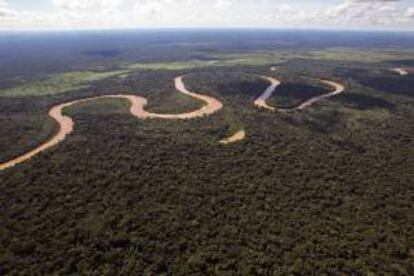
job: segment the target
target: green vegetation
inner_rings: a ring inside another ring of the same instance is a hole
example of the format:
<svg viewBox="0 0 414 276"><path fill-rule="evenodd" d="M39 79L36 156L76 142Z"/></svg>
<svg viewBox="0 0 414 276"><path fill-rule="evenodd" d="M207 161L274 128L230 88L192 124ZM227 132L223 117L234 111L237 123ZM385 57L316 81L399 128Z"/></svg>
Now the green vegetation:
<svg viewBox="0 0 414 276"><path fill-rule="evenodd" d="M279 51L275 52L271 51L258 51L260 52L247 53L231 54L227 54L213 55L214 58L217 58L227 60L230 65L256 65L273 64L277 64L285 62L289 59L305 57L299 53L286 51Z"/></svg>
<svg viewBox="0 0 414 276"><path fill-rule="evenodd" d="M72 116L75 114L81 113L94 114L120 114L129 115L130 113L129 109L130 105L129 101L124 99L98 99L90 102L80 103L73 106L69 107L64 110L64 113L70 115L68 116Z"/></svg>
<svg viewBox="0 0 414 276"><path fill-rule="evenodd" d="M196 110L202 107L205 103L201 101L196 100L189 96L183 94L179 92L173 92L162 98L162 103L160 104L153 101L148 104L146 108L148 110L155 113L164 113L173 114L183 112L188 112Z"/></svg>
<svg viewBox="0 0 414 276"><path fill-rule="evenodd" d="M33 109L29 106L25 112L8 112L8 102L6 102L0 106L2 106L3 110L0 117L1 133L2 133L0 141L0 162L8 160L12 157L24 154L28 149L32 149L41 144L54 134L57 128L57 124L52 119L47 116L47 112Z"/></svg>
<svg viewBox="0 0 414 276"><path fill-rule="evenodd" d="M281 84L278 88L277 91L268 102L272 106L279 108L286 109L293 108L298 106L307 100L314 97L331 92L332 88L325 86L316 80L297 77L297 79L293 76L289 79L283 79Z"/></svg>
<svg viewBox="0 0 414 276"><path fill-rule="evenodd" d="M121 66L122 70L110 71L76 71L54 75L45 79L28 81L12 87L0 89L0 97L8 97L53 95L78 90L90 88L90 83L117 76L121 79L126 79L129 75L135 71L150 70L169 70L176 71L226 67L233 66L257 66L281 64L290 60L300 59L305 60L335 61L358 62L372 63L381 61L388 62L392 62L398 60L409 60L414 59L414 52L410 50L389 49L379 50L352 48L330 48L316 51L310 50L305 51L301 50L257 51L247 53L225 54L211 53L206 56L209 60L170 61L168 62L143 62L128 64L124 62ZM383 64L381 68L386 68Z"/></svg>
<svg viewBox="0 0 414 276"><path fill-rule="evenodd" d="M338 47L336 48L330 48L322 50L314 51L310 52L310 58L337 61L365 62L366 63L375 63L387 61L392 61L400 59L414 59L414 52L412 49L408 50L395 49L389 48L381 50L376 50L364 48L342 48Z"/></svg>
<svg viewBox="0 0 414 276"><path fill-rule="evenodd" d="M235 64L255 65L274 64L278 64L288 60L297 59L323 60L330 61L339 61L360 62L371 63L400 60L409 60L414 58L414 51L410 50L392 49L377 50L357 48L329 48L315 51L313 50L302 51L294 50L290 51L286 50L272 51L264 51L242 54L223 54L211 56L220 59L226 59L233 60Z"/></svg>
<svg viewBox="0 0 414 276"><path fill-rule="evenodd" d="M137 63L129 65L125 67L131 70L139 70L137 69L146 70L180 70L196 68L203 67L207 65L208 65L208 61L203 61L195 60L191 61L179 62L173 62L151 63Z"/></svg>
<svg viewBox="0 0 414 276"><path fill-rule="evenodd" d="M216 67L242 65L253 65L280 64L289 60L296 59L308 59L332 61L339 61L360 62L371 63L383 61L408 60L414 58L414 52L411 50L405 50L389 48L380 50L357 48L336 47L316 51L312 50L290 50L268 51L260 51L247 53L225 54L214 54L210 53L208 56L209 60L198 60L182 61L162 62L140 63L125 65L125 67L131 70L180 70L200 68L213 66Z"/></svg>
<svg viewBox="0 0 414 276"><path fill-rule="evenodd" d="M138 120L128 113L128 102L121 100L102 100L77 105L66 110L76 121L76 130L60 145L15 168L0 172L0 203L0 274L124 275L411 275L414 271L414 228L412 196L414 172L414 113L413 76L402 77L383 70L370 70L368 64L299 60L290 61L271 73L267 66L209 66L180 71L142 70L131 72L122 81L117 75L91 84L88 92L67 93L51 97L5 98L0 101L2 158L6 159L32 147L32 140L42 136L46 110L53 104L118 91L148 97L150 109L159 112L179 112L197 107L201 104L174 91L172 79L177 75L187 73L186 82L188 89L218 97L224 104L224 109L210 117L186 121ZM256 75L270 74L285 79L287 84L271 101L280 102L279 96L294 95L285 102L304 100L327 89L301 76L339 80L347 86L347 92L317 104L304 111L285 114L256 109L252 102L269 85ZM223 147L216 142L240 128L247 129L247 140ZM383 68L388 64L378 63L373 68Z"/></svg>
<svg viewBox="0 0 414 276"><path fill-rule="evenodd" d="M180 70L201 68L208 67L221 67L239 65L260 65L272 63L279 63L285 60L279 59L279 55L258 53L256 54L244 54L224 55L210 56L211 60L196 60L181 62L173 62L151 63L139 63L128 65L125 67L132 70Z"/></svg>
<svg viewBox="0 0 414 276"><path fill-rule="evenodd" d="M98 81L107 78L118 75L122 75L126 72L124 71L96 72L88 71L84 71L80 72L73 72L65 73L49 77L49 79L30 82L16 87L0 90L0 96L5 97L34 96L52 95L76 90L85 89L90 87L90 82Z"/></svg>

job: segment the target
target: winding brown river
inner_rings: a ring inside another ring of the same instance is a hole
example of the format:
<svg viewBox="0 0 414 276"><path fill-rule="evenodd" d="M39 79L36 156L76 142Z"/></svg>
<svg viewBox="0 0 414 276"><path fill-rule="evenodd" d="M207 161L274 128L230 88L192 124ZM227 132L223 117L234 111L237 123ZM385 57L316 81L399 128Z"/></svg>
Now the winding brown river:
<svg viewBox="0 0 414 276"><path fill-rule="evenodd" d="M298 110L302 110L316 103L325 99L342 93L345 91L345 87L341 84L337 83L333 81L325 80L321 80L321 82L335 89L332 92L314 97L293 108L286 109L271 107L273 106L268 105L266 101L271 97L281 83L280 81L274 78L270 77L261 77L266 80L271 83L270 84L266 91L258 97L254 103L256 107L266 109L272 111L289 112Z"/></svg>
<svg viewBox="0 0 414 276"><path fill-rule="evenodd" d="M223 104L218 100L209 96L195 93L188 90L185 86L183 80L183 76L180 76L175 79L175 86L178 91L193 98L203 101L205 105L199 109L191 112L179 114L166 114L152 113L145 110L147 103L147 99L141 96L120 94L114 95L107 95L77 100L57 105L52 107L49 112L49 116L59 124L59 130L52 138L34 149L20 156L6 162L0 164L0 170L6 169L29 160L38 154L62 142L74 129L74 123L71 118L63 114L65 108L81 103L102 99L127 99L131 104L130 113L138 119L155 119L178 120L184 120L208 116L218 111L223 108ZM277 89L281 82L275 78L262 76L266 80L270 83L265 92L256 99L255 104L257 107L267 109L273 111L282 111L287 112L297 110L301 110L317 102L332 96L342 93L345 89L343 85L332 81L324 80L320 80L325 84L335 88L332 92L312 98L292 109L280 109L270 106L266 102ZM242 129L238 131L231 136L220 141L220 143L225 145L237 142L246 138L246 131ZM273 68L270 70L274 71L277 69Z"/></svg>
<svg viewBox="0 0 414 276"><path fill-rule="evenodd" d="M276 111L276 108L272 107L273 106L268 105L266 101L271 97L277 88L281 83L280 81L276 79L271 77L267 77L263 76L262 78L267 81L271 83L270 84L263 94L262 94L258 97L254 103L256 107L261 108L267 109L272 111Z"/></svg>
<svg viewBox="0 0 414 276"><path fill-rule="evenodd" d="M6 162L0 164L0 170L6 169L29 160L38 154L56 145L65 140L68 135L74 131L74 122L70 117L63 115L64 108L66 108L80 103L92 101L100 99L127 99L131 104L130 113L139 119L151 119L156 118L174 120L180 120L191 119L210 115L220 110L223 106L221 102L214 98L209 96L194 93L187 90L183 82L183 76L175 78L175 86L178 91L191 97L204 101L205 105L201 108L192 112L180 114L161 114L148 112L144 109L147 104L147 100L143 97L132 95L125 95L121 94L117 95L107 95L77 100L57 105L51 108L48 115L59 124L59 131L49 140L32 150L20 156Z"/></svg>

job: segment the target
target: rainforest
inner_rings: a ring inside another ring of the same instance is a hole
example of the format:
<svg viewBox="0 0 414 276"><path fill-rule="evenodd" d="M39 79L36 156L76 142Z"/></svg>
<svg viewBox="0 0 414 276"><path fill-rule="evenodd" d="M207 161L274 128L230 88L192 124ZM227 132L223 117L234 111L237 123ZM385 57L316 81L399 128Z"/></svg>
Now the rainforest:
<svg viewBox="0 0 414 276"><path fill-rule="evenodd" d="M140 31L0 32L0 275L414 275L414 35L410 33L216 29Z"/></svg>

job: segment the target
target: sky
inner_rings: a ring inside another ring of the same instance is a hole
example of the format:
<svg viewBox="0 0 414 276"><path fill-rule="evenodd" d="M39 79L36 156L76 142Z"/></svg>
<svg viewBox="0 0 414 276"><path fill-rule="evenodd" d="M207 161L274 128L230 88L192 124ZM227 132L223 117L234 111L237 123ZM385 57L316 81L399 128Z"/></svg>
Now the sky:
<svg viewBox="0 0 414 276"><path fill-rule="evenodd" d="M145 28L154 27L158 28L173 27L219 27L238 28L249 27L272 28L328 29L387 30L414 30L414 0L0 0L0 29L9 30L87 29Z"/></svg>

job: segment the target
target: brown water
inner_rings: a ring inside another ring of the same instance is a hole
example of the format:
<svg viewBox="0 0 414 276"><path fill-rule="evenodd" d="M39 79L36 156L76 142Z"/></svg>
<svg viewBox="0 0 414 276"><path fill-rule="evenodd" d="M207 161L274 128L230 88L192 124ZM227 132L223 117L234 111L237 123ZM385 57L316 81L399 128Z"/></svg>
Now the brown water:
<svg viewBox="0 0 414 276"><path fill-rule="evenodd" d="M0 164L0 170L6 169L29 160L38 154L56 145L65 140L68 135L74 131L74 122L70 117L63 115L64 108L80 103L101 99L108 98L124 99L129 100L131 104L130 111L131 114L140 119L147 119L156 118L174 120L187 119L191 119L210 115L220 110L223 106L221 102L211 97L194 93L187 90L183 82L183 76L175 78L175 83L176 89L182 93L205 102L205 106L195 111L181 114L165 114L151 113L144 110L148 100L140 96L130 95L125 95L121 94L117 95L107 95L78 100L57 105L51 108L48 115L59 124L59 131L49 140L32 150L22 155L4 163Z"/></svg>

